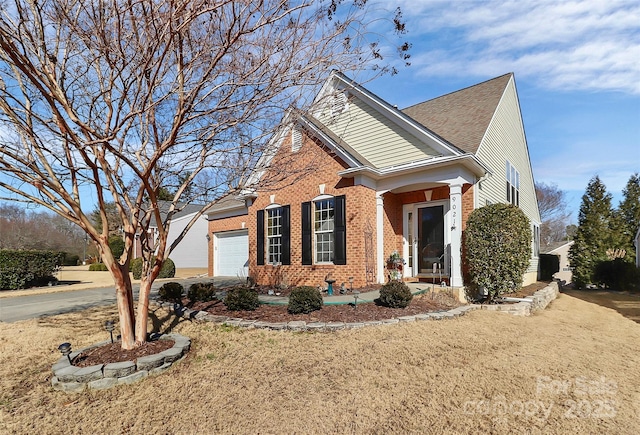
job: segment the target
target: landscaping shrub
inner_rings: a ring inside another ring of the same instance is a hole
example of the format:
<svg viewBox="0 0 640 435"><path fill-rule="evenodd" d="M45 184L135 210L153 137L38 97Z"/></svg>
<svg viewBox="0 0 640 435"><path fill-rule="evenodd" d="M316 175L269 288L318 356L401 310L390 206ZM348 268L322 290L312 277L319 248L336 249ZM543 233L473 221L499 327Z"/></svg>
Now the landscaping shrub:
<svg viewBox="0 0 640 435"><path fill-rule="evenodd" d="M602 283L607 288L617 290L640 290L640 269L636 268L634 262L626 261L622 258L617 258L613 260L603 261L596 263L594 276L595 282Z"/></svg>
<svg viewBox="0 0 640 435"><path fill-rule="evenodd" d="M521 209L512 205L497 203L474 210L469 217L463 239L463 266L465 273L464 279L468 298L473 299L480 299L485 292L489 301L501 294L513 291L521 287L524 274L529 264L531 253L531 230L528 218Z"/></svg>
<svg viewBox="0 0 640 435"><path fill-rule="evenodd" d="M112 253L113 257L117 259L121 257L121 256L124 251L125 245L124 241L122 237L117 235L113 235L109 237L108 242L109 247Z"/></svg>
<svg viewBox="0 0 640 435"><path fill-rule="evenodd" d="M79 264L79 256L74 254L64 253L63 265L66 266L75 266Z"/></svg>
<svg viewBox="0 0 640 435"><path fill-rule="evenodd" d="M62 264L64 257L64 253L52 251L3 250L0 250L0 289L15 289L26 288L37 285L45 284L50 281L54 280L53 275L59 268Z"/></svg>
<svg viewBox="0 0 640 435"><path fill-rule="evenodd" d="M303 313L305 314L322 309L323 301L320 291L315 288L308 286L300 286L302 287L297 287L292 290L289 297L288 310L289 314L299 314Z"/></svg>
<svg viewBox="0 0 640 435"><path fill-rule="evenodd" d="M158 278L173 278L175 275L175 265L173 261L169 258L167 258L164 263L159 274ZM143 261L142 257L134 258L130 263L130 270L132 273L134 279L141 279L142 273L142 269ZM155 257L152 257L152 262L155 261Z"/></svg>
<svg viewBox="0 0 640 435"><path fill-rule="evenodd" d="M90 265L89 270L90 271L108 271L108 270L107 266L103 263L94 263Z"/></svg>
<svg viewBox="0 0 640 435"><path fill-rule="evenodd" d="M405 283L398 281L391 281L380 288L380 295L379 300L381 305L392 308L404 308L408 306L413 297L409 288Z"/></svg>
<svg viewBox="0 0 640 435"><path fill-rule="evenodd" d="M158 292L158 296L160 300L174 302L179 302L181 301L184 290L183 286L177 282L169 282L164 284L159 288Z"/></svg>
<svg viewBox="0 0 640 435"><path fill-rule="evenodd" d="M228 291L224 301L224 303L228 310L237 311L253 311L258 308L260 304L257 291L251 289L246 287L238 287Z"/></svg>
<svg viewBox="0 0 640 435"><path fill-rule="evenodd" d="M560 268L560 256L553 254L539 254L540 274L540 279L546 281L552 280L555 273L559 272Z"/></svg>
<svg viewBox="0 0 640 435"><path fill-rule="evenodd" d="M218 290L213 283L193 283L189 288L187 295L188 299L193 302L200 301L206 302L211 300L216 299L216 293Z"/></svg>

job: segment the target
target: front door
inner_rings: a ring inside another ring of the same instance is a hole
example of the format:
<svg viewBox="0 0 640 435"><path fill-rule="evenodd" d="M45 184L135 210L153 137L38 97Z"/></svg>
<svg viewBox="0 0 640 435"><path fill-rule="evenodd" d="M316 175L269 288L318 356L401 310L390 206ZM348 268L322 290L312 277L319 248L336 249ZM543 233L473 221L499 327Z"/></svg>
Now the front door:
<svg viewBox="0 0 640 435"><path fill-rule="evenodd" d="M417 251L416 260L419 274L434 273L440 273L445 264L444 212L444 205L438 205L436 206L420 207L417 211Z"/></svg>

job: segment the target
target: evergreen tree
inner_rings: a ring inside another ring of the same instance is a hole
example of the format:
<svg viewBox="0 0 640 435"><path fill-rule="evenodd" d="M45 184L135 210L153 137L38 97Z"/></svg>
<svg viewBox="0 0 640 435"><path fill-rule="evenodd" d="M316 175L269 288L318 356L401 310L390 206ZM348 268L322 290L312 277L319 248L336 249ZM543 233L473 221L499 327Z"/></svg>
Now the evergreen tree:
<svg viewBox="0 0 640 435"><path fill-rule="evenodd" d="M640 227L640 173L635 173L629 179L626 186L623 190L623 199L620 203L617 215L621 226L621 244L620 248L626 250L625 260L633 262L635 258L635 249L633 241L637 232Z"/></svg>
<svg viewBox="0 0 640 435"><path fill-rule="evenodd" d="M578 218L578 228L574 239L575 243L570 250L569 256L571 265L573 269L573 280L578 288L583 287L588 284L595 283L595 273L598 263L607 260L606 250L614 248L611 227L614 222L611 204L612 195L607 192L605 186L596 175L591 179L583 196Z"/></svg>

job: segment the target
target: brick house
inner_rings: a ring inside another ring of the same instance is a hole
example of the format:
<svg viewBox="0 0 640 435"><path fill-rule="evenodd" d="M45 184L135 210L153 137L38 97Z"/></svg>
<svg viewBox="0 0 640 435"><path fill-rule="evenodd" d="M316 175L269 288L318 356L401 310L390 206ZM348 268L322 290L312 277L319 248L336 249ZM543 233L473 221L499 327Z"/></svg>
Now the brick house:
<svg viewBox="0 0 640 435"><path fill-rule="evenodd" d="M513 74L509 74L400 110L338 72L333 72L315 100L314 109L302 116L287 118L273 140L277 151L270 154L267 168L256 176L256 190L241 196L229 197L209 210L209 272L211 276L248 275L261 284L322 285L329 272L338 284L352 280L354 287L385 282L389 275L387 259L396 251L406 262L400 273L405 280L445 281L454 287L462 287L461 236L471 211L486 204L504 201L519 206L530 219L533 236L531 262L523 283L535 282L537 275L540 219L529 156Z"/></svg>

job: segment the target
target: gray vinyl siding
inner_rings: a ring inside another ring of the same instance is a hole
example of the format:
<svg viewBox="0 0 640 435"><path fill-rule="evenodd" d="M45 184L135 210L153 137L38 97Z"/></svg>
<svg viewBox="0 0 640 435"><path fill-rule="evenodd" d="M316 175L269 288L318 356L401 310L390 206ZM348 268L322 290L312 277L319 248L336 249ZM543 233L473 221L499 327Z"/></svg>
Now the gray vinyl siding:
<svg viewBox="0 0 640 435"><path fill-rule="evenodd" d="M205 217L201 217L191 228L174 250L170 253L169 257L175 264L176 268L208 268L208 242L206 238L208 227L208 223ZM168 245L169 247L191 220L194 215L190 215L174 220L171 224L168 237Z"/></svg>
<svg viewBox="0 0 640 435"><path fill-rule="evenodd" d="M513 79L512 78L507 86L488 129L476 154L480 160L490 167L492 174L481 181L481 188L477 190L479 207L483 206L488 203L507 203L506 182L506 162L508 161L516 168L520 175L519 206L530 220L532 227L532 253L533 251L533 224L540 224L540 218L535 193L534 182L519 104ZM536 272L538 265L538 257L532 259L528 272Z"/></svg>
<svg viewBox="0 0 640 435"><path fill-rule="evenodd" d="M424 159L441 155L430 146L398 126L380 112L374 109L357 98L352 96L346 110L332 118L328 109L319 115L319 119L339 137L377 168L382 168Z"/></svg>

